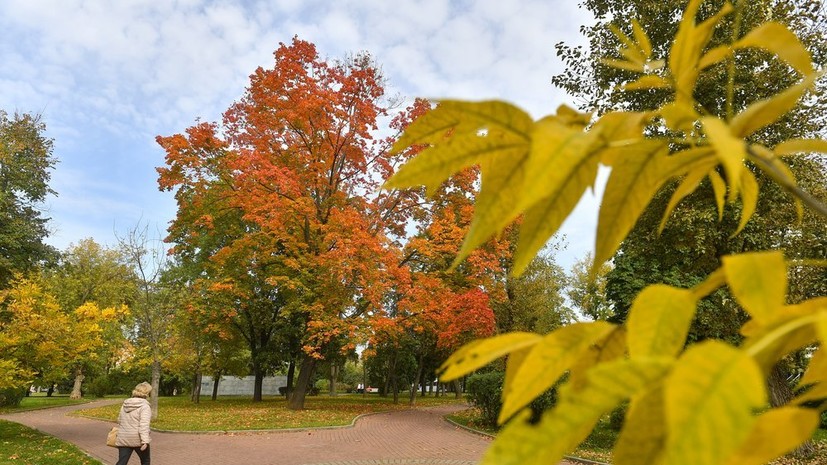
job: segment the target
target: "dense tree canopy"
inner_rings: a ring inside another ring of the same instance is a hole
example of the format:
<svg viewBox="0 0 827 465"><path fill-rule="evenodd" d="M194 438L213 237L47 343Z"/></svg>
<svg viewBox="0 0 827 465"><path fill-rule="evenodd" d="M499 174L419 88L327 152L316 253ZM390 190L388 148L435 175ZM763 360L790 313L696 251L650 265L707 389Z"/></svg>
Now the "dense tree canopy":
<svg viewBox="0 0 827 465"><path fill-rule="evenodd" d="M46 196L55 192L49 187L51 172L57 162L53 155L53 141L45 136L45 125L38 116L27 114L16 114L11 117L0 109L0 289L7 286L15 272L27 272L43 261L55 259L56 250L43 242L49 233L48 218L43 216L40 207Z"/></svg>

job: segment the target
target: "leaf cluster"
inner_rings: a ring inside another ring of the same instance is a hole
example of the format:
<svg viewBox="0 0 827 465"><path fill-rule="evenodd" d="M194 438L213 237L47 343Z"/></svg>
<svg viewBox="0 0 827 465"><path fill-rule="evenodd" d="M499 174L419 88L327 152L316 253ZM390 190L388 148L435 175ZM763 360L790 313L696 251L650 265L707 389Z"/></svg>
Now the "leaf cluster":
<svg viewBox="0 0 827 465"><path fill-rule="evenodd" d="M389 188L424 184L431 192L456 171L478 165L483 177L472 224L457 261L520 217L522 221L515 257L515 273L519 273L570 213L585 190L594 183L599 165L611 167L598 218L594 267L610 259L652 199L666 183L677 183L662 214L661 230L677 206L705 181L712 187L718 219L728 204L741 203L735 234L742 232L755 212L761 186L755 173L759 170L792 195L801 217L804 205L827 217L827 208L801 188L784 160L797 153L827 152L827 141L816 139L782 139L765 146L758 135L780 121L801 103L820 77L806 48L784 24L768 21L741 33L718 36L719 26L726 24L737 30L745 5L689 0L670 44L653 43L642 26L633 22L630 34L614 27L620 55L603 63L636 75L623 90L665 92L663 102L654 107L606 113L598 117L561 106L555 114L533 121L526 112L508 103L444 101L410 126L395 147L400 150L414 143L428 146L387 182ZM766 376L782 357L808 344L827 343L827 300L819 295L788 305L787 267L783 252L777 250L725 256L721 266L690 288L660 284L647 287L635 297L624 326L601 321L569 325L547 334L509 333L470 343L458 351L443 366L442 379L454 379L508 354L500 422L508 422L484 459L484 463L553 463L586 438L599 419L622 402L630 401L627 420L613 451L615 463L666 463L673 464L764 463L795 448L813 434L827 398L823 348L816 352L791 404L767 410ZM719 86L718 98L723 112L711 111L696 91L714 74L729 70L740 53L761 53L794 77L787 87L736 106L731 85ZM744 341L740 346L713 340L687 345L687 337L700 300L726 286L749 320L740 328ZM525 407L566 373L569 379L560 387L559 403L534 423Z"/></svg>

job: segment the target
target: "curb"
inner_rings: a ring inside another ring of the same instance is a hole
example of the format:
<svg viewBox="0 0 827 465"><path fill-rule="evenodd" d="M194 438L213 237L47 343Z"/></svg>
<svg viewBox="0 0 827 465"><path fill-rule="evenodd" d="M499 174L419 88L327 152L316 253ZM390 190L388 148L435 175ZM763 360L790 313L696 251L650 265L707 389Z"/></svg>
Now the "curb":
<svg viewBox="0 0 827 465"><path fill-rule="evenodd" d="M443 419L447 422L452 424L471 433L495 439L497 437L492 434L463 425L445 416ZM588 465L612 465L607 463L595 461L588 459L568 455L564 455L563 458L567 460L582 463Z"/></svg>

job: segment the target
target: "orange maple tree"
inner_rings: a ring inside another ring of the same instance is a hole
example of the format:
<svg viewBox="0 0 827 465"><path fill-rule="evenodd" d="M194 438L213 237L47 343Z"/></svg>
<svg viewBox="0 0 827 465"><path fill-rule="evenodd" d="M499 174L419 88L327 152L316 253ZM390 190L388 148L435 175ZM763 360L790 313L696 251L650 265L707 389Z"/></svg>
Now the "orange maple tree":
<svg viewBox="0 0 827 465"><path fill-rule="evenodd" d="M396 166L413 155L416 149L394 154L389 150L395 136L376 138L385 115L383 77L368 54L358 54L341 61L322 60L313 44L295 38L290 45L283 44L274 52L274 68L257 68L243 97L226 111L221 124L199 123L181 134L156 139L166 151L166 166L158 169L160 188L177 192L178 214L171 226L168 240L175 244L173 251L193 268L193 276L210 281L209 292L217 296L218 310L245 334L251 346L266 351L280 325L302 325L291 333L300 339L301 367L289 407L300 409L318 359L331 349L348 350L366 333L369 317L383 315L386 292L407 275L400 244L408 221L418 213L422 191L379 191L379 187L393 172ZM400 131L417 115L430 108L426 101L418 101L387 124L391 133Z"/></svg>

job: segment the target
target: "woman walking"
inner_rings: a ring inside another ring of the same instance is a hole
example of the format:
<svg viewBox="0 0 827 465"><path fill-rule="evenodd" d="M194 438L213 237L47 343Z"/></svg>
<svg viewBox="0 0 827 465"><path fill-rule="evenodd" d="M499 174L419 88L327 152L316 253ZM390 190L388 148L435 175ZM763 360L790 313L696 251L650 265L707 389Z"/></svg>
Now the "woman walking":
<svg viewBox="0 0 827 465"><path fill-rule="evenodd" d="M116 443L119 453L119 458L116 465L127 465L133 451L137 453L141 465L150 465L150 430L151 408L147 399L152 391L151 384L144 382L139 384L134 388L131 398L125 400L121 408L118 419L119 427Z"/></svg>

